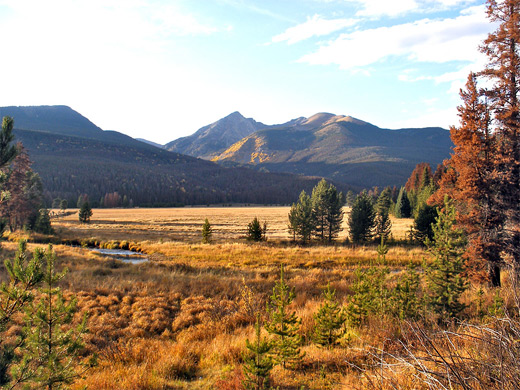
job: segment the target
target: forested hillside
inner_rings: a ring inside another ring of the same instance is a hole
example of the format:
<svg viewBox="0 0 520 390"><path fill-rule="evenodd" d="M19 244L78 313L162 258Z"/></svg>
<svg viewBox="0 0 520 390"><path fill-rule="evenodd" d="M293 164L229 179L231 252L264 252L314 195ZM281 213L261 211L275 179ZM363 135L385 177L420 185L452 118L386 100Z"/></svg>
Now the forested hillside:
<svg viewBox="0 0 520 390"><path fill-rule="evenodd" d="M87 193L94 206L107 193L118 192L121 197L126 196L135 206L171 206L187 204L229 203L233 202L248 203L288 203L298 195L302 188L311 189L317 180L283 174L267 174L243 168L227 169L210 162L150 147L144 144L140 147L125 146L114 143L25 130L15 130L16 139L22 142L28 150L31 158L34 162L33 168L42 178L47 201L57 197L68 199L70 204L74 204L80 194Z"/></svg>
<svg viewBox="0 0 520 390"><path fill-rule="evenodd" d="M22 142L28 151L35 171L39 173L43 181L45 202L49 205L54 198L66 199L70 205L75 205L79 195L87 194L93 206L98 206L107 194L117 193L116 198L125 199L125 205L144 206L176 206L190 204L245 203L275 204L292 202L302 189L310 190L318 180L284 174L269 174L243 168L224 168L211 162L161 149L134 139L119 132L102 130L80 114L66 106L40 106L36 107L0 107L0 116L13 116L16 142Z"/></svg>

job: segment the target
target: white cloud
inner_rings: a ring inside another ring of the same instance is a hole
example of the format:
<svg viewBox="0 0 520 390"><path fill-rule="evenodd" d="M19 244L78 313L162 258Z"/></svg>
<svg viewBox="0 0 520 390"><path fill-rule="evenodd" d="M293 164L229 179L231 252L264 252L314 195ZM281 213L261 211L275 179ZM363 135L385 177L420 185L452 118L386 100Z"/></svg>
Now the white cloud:
<svg viewBox="0 0 520 390"><path fill-rule="evenodd" d="M410 23L372 29L356 31L352 33L340 35L337 39L319 48L316 52L305 55L298 61L311 64L335 64L344 69L352 69L364 67L378 63L393 57L401 57L416 62L443 63L453 61L476 61L478 54L478 45L493 27L485 18L485 7L479 6L471 9L466 13L456 18L435 20L425 19Z"/></svg>
<svg viewBox="0 0 520 390"><path fill-rule="evenodd" d="M466 4L474 3L477 0L401 0L397 1L383 0L344 0L344 1L357 4L361 9L355 15L375 18L379 18L384 16L393 17L399 16L413 12L418 13L425 13L439 11Z"/></svg>
<svg viewBox="0 0 520 390"><path fill-rule="evenodd" d="M414 0L401 0L397 1L381 0L345 0L349 2L357 3L362 7L357 13L358 16L378 17L383 15L390 16L397 16L417 9L419 4Z"/></svg>
<svg viewBox="0 0 520 390"><path fill-rule="evenodd" d="M286 31L272 38L272 42L278 42L287 41L288 44L292 44L317 36L325 36L337 31L353 25L357 23L357 19L323 19L320 15L315 15L311 18L307 18L307 21L296 26L288 28Z"/></svg>

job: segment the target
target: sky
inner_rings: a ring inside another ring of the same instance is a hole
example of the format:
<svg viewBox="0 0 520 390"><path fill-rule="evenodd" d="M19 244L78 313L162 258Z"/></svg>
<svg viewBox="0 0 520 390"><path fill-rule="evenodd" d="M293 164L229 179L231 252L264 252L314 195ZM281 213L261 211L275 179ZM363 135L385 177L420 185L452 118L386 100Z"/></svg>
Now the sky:
<svg viewBox="0 0 520 390"><path fill-rule="evenodd" d="M477 48L495 27L487 20L485 0L150 0L0 0L0 106L68 105L105 130L114 130L163 144L186 135L235 111L269 125L320 112L349 115L384 128L440 126L445 128L458 123L459 90L465 83L469 71L481 70L486 60Z"/></svg>

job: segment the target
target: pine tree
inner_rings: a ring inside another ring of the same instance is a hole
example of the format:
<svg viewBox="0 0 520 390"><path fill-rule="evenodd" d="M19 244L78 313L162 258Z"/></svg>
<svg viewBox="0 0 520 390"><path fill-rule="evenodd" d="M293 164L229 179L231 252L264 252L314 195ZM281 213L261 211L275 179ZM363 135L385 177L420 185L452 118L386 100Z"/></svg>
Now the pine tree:
<svg viewBox="0 0 520 390"><path fill-rule="evenodd" d="M14 134L12 133L14 125L14 119L8 116L4 116L2 120L2 129L0 133L0 168L5 166L13 160L17 154L17 149L15 145L12 145L12 141L14 140Z"/></svg>
<svg viewBox="0 0 520 390"><path fill-rule="evenodd" d="M265 238L267 227L266 223L264 221L263 228L257 217L253 217L255 218L248 224L246 235L247 239L251 241L256 241L256 242L260 241L265 240Z"/></svg>
<svg viewBox="0 0 520 390"><path fill-rule="evenodd" d="M11 382L11 378L9 374L11 365L16 362L17 356L14 352L16 348L21 346L21 344L5 344L4 332L9 329L13 316L23 311L26 307L34 298L33 289L40 284L44 277L43 266L43 252L38 248L34 251L32 259L28 261L26 251L26 241L20 241L18 250L13 260L6 260L4 264L9 277L9 283L3 282L0 285L0 387Z"/></svg>
<svg viewBox="0 0 520 390"><path fill-rule="evenodd" d="M446 194L453 200L457 211L457 222L465 231L468 237L468 244L465 256L469 261L468 271L475 276L484 271L486 264L488 268L488 279L492 286L500 286L500 254L504 247L503 231L505 220L504 210L497 200L497 195L499 184L494 176L496 147L497 140L495 134L491 132L489 108L477 85L477 78L476 74L469 74L465 89L460 92L463 105L459 107L460 127L451 127L450 132L451 138L455 146L453 155L446 163L446 169L439 182L440 189L429 199L431 203L441 206Z"/></svg>
<svg viewBox="0 0 520 390"><path fill-rule="evenodd" d="M372 239L373 235L373 231L375 224L375 211L371 200L367 193L364 191L357 196L353 206L352 207L348 223L349 224L350 236L354 244L365 243Z"/></svg>
<svg viewBox="0 0 520 390"><path fill-rule="evenodd" d="M315 221L315 236L322 241L325 241L327 229L327 197L328 183L323 179L313 188L311 197L312 201L313 210Z"/></svg>
<svg viewBox="0 0 520 390"><path fill-rule="evenodd" d="M433 256L433 260L426 268L426 275L429 294L429 305L435 312L439 314L441 319L450 319L458 316L465 306L460 300L460 296L467 288L467 283L464 273L464 261L462 255L464 251L465 240L462 229L456 227L456 218L455 209L451 201L446 196L444 206L438 215L436 223L433 228L433 241L426 240L429 253Z"/></svg>
<svg viewBox="0 0 520 390"><path fill-rule="evenodd" d="M391 190L387 186L381 193L377 201L376 207L375 230L375 234L380 240L382 239L386 240L390 234L392 225L390 220L389 213L390 208L391 204Z"/></svg>
<svg viewBox="0 0 520 390"><path fill-rule="evenodd" d="M315 326L313 334L313 341L317 344L325 347L330 348L337 344L339 339L344 335L346 330L345 328L346 314L342 308L339 305L335 298L336 291L330 287L330 282L323 292L323 301L318 311L314 316L315 322Z"/></svg>
<svg viewBox="0 0 520 390"><path fill-rule="evenodd" d="M276 283L271 296L267 305L267 313L268 319L264 325L267 332L273 336L272 345L272 355L275 363L281 364L283 368L293 368L298 365L304 355L300 350L302 340L298 332L302 321L297 317L295 312L289 312L288 306L291 304L295 297L294 288L290 288L286 283L284 279L284 269L281 265L280 280Z"/></svg>
<svg viewBox="0 0 520 390"><path fill-rule="evenodd" d="M338 233L342 230L341 226L343 219L343 213L342 209L345 203L344 197L342 193L337 191L336 187L329 183L326 193L326 211L327 209L326 218L327 227L326 232L326 238L329 243L333 241L333 239L337 237Z"/></svg>
<svg viewBox="0 0 520 390"><path fill-rule="evenodd" d="M93 214L92 210L88 201L85 201L81 206L78 217L79 217L79 221L83 223L89 223L90 219Z"/></svg>
<svg viewBox="0 0 520 390"><path fill-rule="evenodd" d="M270 384L269 375L274 365L270 354L273 345L267 340L261 337L260 312L259 314L258 312L255 327L255 338L252 344L247 338L246 343L246 348L249 350L244 359L244 364L243 369L245 377L243 384L246 390L261 390L270 388Z"/></svg>
<svg viewBox="0 0 520 390"><path fill-rule="evenodd" d="M21 348L23 360L13 368L12 372L15 381L24 379L33 385L49 390L62 388L64 384L69 384L81 374L76 369L84 370L91 366L95 361L91 358L89 362L80 360L79 353L84 346L82 338L86 331L86 315L76 329L70 326L76 311L76 298L71 299L67 304L57 283L65 276L67 269L60 273L55 272L55 254L50 246L45 253L46 267L43 278L43 286L40 290L41 298L37 304L32 304L27 311L26 324L24 329L25 341ZM68 325L68 329L63 328Z"/></svg>
<svg viewBox="0 0 520 390"><path fill-rule="evenodd" d="M212 228L207 218L206 218L204 223L202 227L202 242L206 244L208 244L211 242L212 234Z"/></svg>
<svg viewBox="0 0 520 390"><path fill-rule="evenodd" d="M49 211L48 209L43 208L38 211L38 213L33 229L36 233L37 232L44 234L52 234L54 233L54 229L52 228Z"/></svg>
<svg viewBox="0 0 520 390"><path fill-rule="evenodd" d="M399 192L399 194L396 202L395 211L395 216L398 218L409 218L411 215L411 207L406 190L403 186Z"/></svg>
<svg viewBox="0 0 520 390"><path fill-rule="evenodd" d="M300 194L299 199L297 204L293 204L289 213L289 231L293 233L294 238L298 237L305 244L310 240L312 232L315 230L315 218L313 210L313 205L310 197L303 190Z"/></svg>
<svg viewBox="0 0 520 390"><path fill-rule="evenodd" d="M520 0L488 0L488 17L492 22L499 23L497 30L489 34L480 50L489 58L485 70L480 73L487 81L487 88L484 93L488 100L497 139L497 146L494 158L494 176L499 184L497 195L501 210L505 212L505 221L503 231L507 249L512 258L517 277L520 277L520 127Z"/></svg>
<svg viewBox="0 0 520 390"><path fill-rule="evenodd" d="M420 277L414 265L411 262L407 267L406 271L399 279L392 293L392 299L394 303L394 313L401 319L413 319L418 317L422 304L420 296L419 298L420 286Z"/></svg>
<svg viewBox="0 0 520 390"><path fill-rule="evenodd" d="M425 243L425 240L434 240L433 234L434 235L433 225L435 224L438 214L436 206L430 206L426 204L422 204L417 211L417 215L414 219L414 222L412 231L413 237L418 243L423 244Z"/></svg>

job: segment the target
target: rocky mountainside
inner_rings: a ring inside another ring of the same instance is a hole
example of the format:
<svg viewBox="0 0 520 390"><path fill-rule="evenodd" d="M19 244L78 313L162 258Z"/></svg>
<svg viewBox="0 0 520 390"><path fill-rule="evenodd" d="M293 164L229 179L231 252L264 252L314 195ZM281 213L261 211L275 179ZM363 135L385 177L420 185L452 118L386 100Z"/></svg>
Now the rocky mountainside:
<svg viewBox="0 0 520 390"><path fill-rule="evenodd" d="M359 189L373 186L402 185L418 162L427 162L434 167L449 156L452 145L448 131L441 128L426 128L389 130L380 128L364 121L349 116L319 113L308 118L298 118L284 124L264 127L239 140L220 153L191 154L195 156L206 158L213 154L212 160L227 166L251 166L264 171L294 173L298 174L324 177L341 184ZM204 142L201 137L198 142Z"/></svg>
<svg viewBox="0 0 520 390"><path fill-rule="evenodd" d="M252 119L243 117L238 111L233 113L209 125L203 127L190 136L184 137L168 143L164 146L167 150L198 157L210 160L227 149L231 145L243 138L267 126Z"/></svg>

